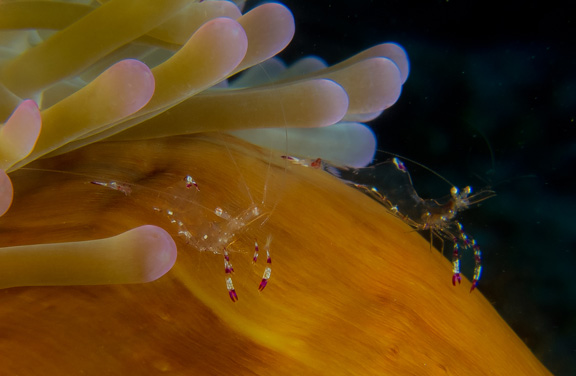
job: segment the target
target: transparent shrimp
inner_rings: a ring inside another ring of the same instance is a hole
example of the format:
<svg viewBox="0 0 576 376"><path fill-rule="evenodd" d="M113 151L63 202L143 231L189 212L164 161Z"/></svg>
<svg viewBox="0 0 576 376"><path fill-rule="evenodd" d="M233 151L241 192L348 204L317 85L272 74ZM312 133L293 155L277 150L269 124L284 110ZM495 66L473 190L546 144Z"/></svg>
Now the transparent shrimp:
<svg viewBox="0 0 576 376"><path fill-rule="evenodd" d="M464 249L472 249L475 262L471 292L477 287L482 273L482 252L475 240L465 232L462 225L456 218L459 213L495 195L494 191L486 189L472 194L472 188L468 186L461 190L452 185L449 196L438 199L424 199L419 196L413 186L410 175L404 163L396 157L366 168L352 168L333 165L325 161L305 159L301 159L294 157L282 157L296 164L308 167L320 168L342 180L347 184L363 192L383 205L393 214L418 231L430 231L441 239L447 240L453 243L452 260L453 272L452 281L453 285L461 282L460 260Z"/></svg>
<svg viewBox="0 0 576 376"><path fill-rule="evenodd" d="M159 185L142 185L138 183L140 176L130 181L124 181L112 172L97 177L84 173L80 170L64 171L46 168L23 168L23 170L33 170L43 173L56 173L73 177L82 184L94 184L99 197L103 198L109 195L120 195L128 200L136 202L145 202L149 209L168 222L166 229L176 234L189 246L198 252L208 252L222 256L224 260L224 282L231 300L235 303L239 298L233 282L234 270L231 259L234 252L244 252L241 244L245 243L247 238L255 239L262 234L263 226L272 214L280 198L277 194L283 179L272 179L270 173L279 169L268 169L263 177L263 187L254 191L249 188L243 174L252 172L252 166L237 161L235 155L229 150L229 162L233 167L228 175L221 177L220 185L233 181L238 185L237 199L227 203L218 202L212 188L219 183L198 181L191 176L197 176L193 168L189 171L176 169L183 172L176 175L173 171L154 178ZM260 292L268 285L271 274L271 264L270 249L272 236L269 236L262 250L266 252L267 259L262 277L256 284ZM273 159L271 151L268 163ZM268 191L275 190L273 194Z"/></svg>
<svg viewBox="0 0 576 376"><path fill-rule="evenodd" d="M237 209L218 206L212 209L200 205L201 200L196 198L188 199L180 190L176 190L177 194L175 200L171 195L159 205L154 206L154 211L165 215L176 228L177 234L198 251L223 255L224 263L225 283L230 299L234 302L238 301L238 294L234 286L233 279L234 270L231 259L231 250L234 244L241 236L246 235L250 236L252 225L256 223L263 224L271 215L274 209L266 201L265 194L260 202L255 201L253 194L245 183L239 166L235 166L240 176L241 185L244 185L246 194L249 200L249 204L243 208ZM271 274L271 262L270 251L271 235L268 239L264 247L267 256L266 267L258 287L261 292L267 284ZM189 205L200 208L210 220L200 221L190 220ZM197 195L201 195L197 182L188 175L182 179L185 189L197 188L187 192ZM252 262L256 263L258 246L256 239L255 244L256 252ZM269 182L267 177L265 183L264 192L266 192ZM210 194L209 189L205 189L206 194ZM233 159L231 163L235 163Z"/></svg>

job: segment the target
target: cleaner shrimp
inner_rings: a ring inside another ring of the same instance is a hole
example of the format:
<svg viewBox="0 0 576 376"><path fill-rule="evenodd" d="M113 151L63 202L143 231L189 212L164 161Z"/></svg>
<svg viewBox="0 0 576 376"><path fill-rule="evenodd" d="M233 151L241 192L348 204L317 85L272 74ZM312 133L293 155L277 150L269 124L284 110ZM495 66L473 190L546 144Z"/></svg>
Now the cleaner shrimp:
<svg viewBox="0 0 576 376"><path fill-rule="evenodd" d="M247 244L254 244L252 264L260 270L261 277L255 287L261 292L269 283L272 272L272 236L266 233L265 225L278 203L284 169L280 166L271 167L274 152L260 151L259 167L248 162L249 158L242 158L241 152L231 145L237 141L224 134L216 134L209 138L200 136L181 139L174 138L171 145L181 141L183 149L190 149L191 142L218 144L220 148L220 154L228 164L214 180L205 179L208 168L202 164L172 167L165 170L163 165L141 172L130 164L126 166L120 157L122 146L117 147L95 157L95 165L88 169L83 166L82 162L74 163L74 157L60 156L42 161L35 166L21 168L22 172L34 172L42 180L50 175L59 174L58 180L67 186L72 182L77 189L82 190L89 201L115 202L113 211L125 212L124 207L131 211L127 215L138 217L138 210L142 210L142 216L150 215L159 217L159 224L180 240L179 251L185 251L189 248L202 253L210 253L222 256L224 267L224 284L232 301L238 301L238 294L233 282L234 268L232 264L234 254L247 254L250 250ZM211 157L195 150L189 152L191 160ZM258 260L259 251L266 256L262 260ZM257 184L249 186L248 179Z"/></svg>
<svg viewBox="0 0 576 376"><path fill-rule="evenodd" d="M466 233L462 225L457 219L459 213L495 195L494 191L486 189L473 193L471 186L467 186L461 190L433 171L416 162L412 162L432 172L451 185L450 194L438 199L424 199L420 197L414 188L410 174L404 163L396 156L392 158L365 168L356 168L337 166L320 159L306 159L289 156L281 157L297 165L319 169L327 172L360 191L377 201L388 209L390 213L401 219L417 231L426 231L452 243L453 247L451 260L453 270L452 285L461 284L461 258L464 250L472 249L474 257L474 268L471 292L477 287L482 275L482 252L475 239Z"/></svg>

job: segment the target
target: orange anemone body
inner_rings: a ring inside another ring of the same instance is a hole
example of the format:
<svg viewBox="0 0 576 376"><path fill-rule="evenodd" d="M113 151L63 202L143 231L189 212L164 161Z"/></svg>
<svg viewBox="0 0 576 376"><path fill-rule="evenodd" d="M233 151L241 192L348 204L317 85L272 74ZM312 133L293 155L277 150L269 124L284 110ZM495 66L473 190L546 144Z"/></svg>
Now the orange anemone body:
<svg viewBox="0 0 576 376"><path fill-rule="evenodd" d="M290 165L278 155L225 136L210 137L204 135L137 141L99 143L53 158L41 161L11 174L15 189L13 208L0 220L0 246L71 241L109 237L143 224L155 224L170 232L178 245L178 258L173 269L159 280L146 284L64 287L20 287L2 290L0 309L0 361L2 374L43 375L161 374L178 375L206 374L345 375L539 375L549 374L479 292L469 293L469 281L453 288L450 263L407 225L366 196L321 171ZM227 295L222 250L198 252L196 237L191 241L177 234L182 228L165 211L171 208L192 235L217 234L227 221L214 215L214 208L221 208L233 218L255 204L263 213L250 218L227 245L235 271L233 278L239 301L233 304ZM258 292L266 255L252 265L255 238L259 241L261 254L267 237L271 235L272 276L265 290ZM91 180L124 182L133 188L130 194L92 184ZM200 191L186 189L184 178L192 175Z"/></svg>

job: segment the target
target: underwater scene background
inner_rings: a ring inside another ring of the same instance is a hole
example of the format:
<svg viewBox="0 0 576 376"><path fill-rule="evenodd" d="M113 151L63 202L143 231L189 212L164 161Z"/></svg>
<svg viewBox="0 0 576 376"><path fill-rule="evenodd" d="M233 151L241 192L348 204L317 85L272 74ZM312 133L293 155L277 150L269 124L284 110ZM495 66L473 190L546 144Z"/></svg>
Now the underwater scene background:
<svg viewBox="0 0 576 376"><path fill-rule="evenodd" d="M568 375L574 370L576 301L571 267L575 265L573 223L575 92L573 21L562 3L443 1L286 1L296 20L296 38L281 55L288 64L312 53L333 64L386 40L405 47L411 62L411 73L398 103L371 124L380 144L375 163L402 155L420 197L446 198L451 186L473 186L483 200L457 218L483 250L484 271L479 287L483 295L450 285L447 261L428 244L432 232L416 233L409 225L433 216L447 222L454 206L407 215L400 201L414 198L409 181L390 179L405 173L404 165L396 160L386 182L398 196L377 197L384 208L327 173L339 171L317 145L307 157L299 161L287 128L293 122L318 126L347 114L362 118L395 103L407 71L403 52L389 44L397 59L359 62L382 70L361 70L362 75L336 74L291 85L242 88L243 75L226 90L220 80L265 59L260 37L272 39L270 57L285 46L294 31L291 12L277 4L264 4L242 17L234 5L231 18L209 21L192 37L171 45L178 53L143 50L146 61L123 60L85 86L99 68L66 83L84 46L93 58L124 36L127 43L149 31L144 26L193 0L117 0L92 11L78 24L94 24L90 32L74 32L75 22L64 34L82 43L44 57L57 36L31 49L8 63L2 68L3 108L7 115L22 99L37 94L41 115L33 100L23 102L2 130L6 147L0 187L0 213L13 206L1 219L3 299L0 350L0 374L72 373L109 374L168 372L172 374L283 373L411 374L418 368L422 374L521 374L525 368L542 375L545 371L496 313L492 305L555 375ZM3 28L59 28L66 11L30 13L25 0L1 1L17 12L1 12ZM146 114L128 119L130 124L147 122L110 142L99 143L21 168L25 164L58 146L74 147L101 135L89 126L113 125L144 107ZM281 124L282 152L265 152L219 131L259 125L273 126ZM475 282L479 278L480 251L455 221L433 243L449 257L452 246L449 237L476 251L464 251L463 274L470 278L476 257ZM32 155L22 160L27 149L10 142L19 123L38 125L20 142L32 148L41 126L43 131ZM44 30L13 35L30 37L2 50L8 56L45 38ZM160 138L193 125L217 134ZM167 256L157 258L146 231L163 240ZM123 228L132 236L122 242L94 239L115 234ZM256 263L259 240L267 254L266 267ZM270 248L275 262L274 283L261 294L270 277ZM61 9L59 3L33 2L35 9ZM153 283L124 285L153 280L173 266L178 247L178 261L168 275ZM231 258L238 270L252 271L236 278L233 287ZM87 8L66 6L75 18ZM459 276L459 259L454 259L453 279ZM40 250L47 261L23 250ZM152 139L123 142L132 135ZM318 162L324 171L303 168ZM78 91L69 97L55 88ZM274 71L258 70L271 81ZM221 6L206 0L199 7ZM340 155L346 154L340 146L330 147ZM249 1L246 11L262 2ZM59 83L41 94L43 86Z"/></svg>
<svg viewBox="0 0 576 376"><path fill-rule="evenodd" d="M565 2L513 1L376 1L309 1L290 0L282 2L293 11L296 21L296 37L281 56L289 62L310 54L321 56L331 64L382 41L394 41L406 48L411 64L411 71L398 103L371 124L379 139L379 149L413 159L438 172L459 187L492 188L498 195L462 214L462 224L483 248L485 271L479 288L516 332L555 375L571 375L576 368L576 285L572 277L576 262L576 210L574 169L576 160L576 67L575 19L565 8ZM450 188L434 175L416 166L408 165L417 191L423 197L442 197ZM463 257L464 269L470 276L473 258ZM380 154L382 160L390 156Z"/></svg>

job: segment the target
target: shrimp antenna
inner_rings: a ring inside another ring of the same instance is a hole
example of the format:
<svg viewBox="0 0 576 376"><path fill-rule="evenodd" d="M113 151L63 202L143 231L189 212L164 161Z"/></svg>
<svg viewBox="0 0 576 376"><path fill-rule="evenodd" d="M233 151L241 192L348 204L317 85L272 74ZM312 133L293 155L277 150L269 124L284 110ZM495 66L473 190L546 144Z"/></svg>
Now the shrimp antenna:
<svg viewBox="0 0 576 376"><path fill-rule="evenodd" d="M474 172L471 174L483 182L486 186L491 187L492 185L490 175L494 174L496 170L496 160L494 151L488 138L484 132L478 127L466 121L473 130L478 134L488 150L490 158L490 168L485 174L484 172L485 178L478 173ZM471 165L470 157L472 150L472 145L468 151L468 156L467 161L469 168L473 167ZM473 134L472 137L476 139L476 135Z"/></svg>

